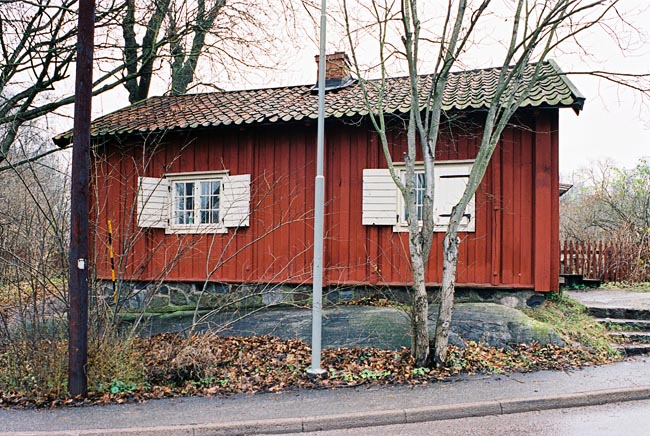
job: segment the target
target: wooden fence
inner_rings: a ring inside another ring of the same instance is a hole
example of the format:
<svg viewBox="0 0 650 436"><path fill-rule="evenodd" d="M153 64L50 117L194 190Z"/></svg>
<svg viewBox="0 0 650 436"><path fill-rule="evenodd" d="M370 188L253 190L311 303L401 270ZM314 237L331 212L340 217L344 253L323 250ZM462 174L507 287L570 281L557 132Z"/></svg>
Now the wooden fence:
<svg viewBox="0 0 650 436"><path fill-rule="evenodd" d="M560 242L560 274L571 274L581 275L586 279L598 279L604 281L621 281L630 279L633 267L629 254L622 250L619 244L607 241L570 241L565 240Z"/></svg>

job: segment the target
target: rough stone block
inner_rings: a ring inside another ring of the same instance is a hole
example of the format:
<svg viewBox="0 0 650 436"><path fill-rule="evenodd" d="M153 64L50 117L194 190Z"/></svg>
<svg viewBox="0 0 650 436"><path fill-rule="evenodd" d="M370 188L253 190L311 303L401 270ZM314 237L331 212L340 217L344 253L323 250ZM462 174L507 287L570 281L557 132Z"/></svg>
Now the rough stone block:
<svg viewBox="0 0 650 436"><path fill-rule="evenodd" d="M215 282L208 282L207 284L206 282L204 289L205 293L214 294L228 294L231 290L230 286L228 284Z"/></svg>
<svg viewBox="0 0 650 436"><path fill-rule="evenodd" d="M340 289L338 292L338 301L341 302L351 301L355 299L356 298L358 298L355 292L352 288L346 288L344 289Z"/></svg>
<svg viewBox="0 0 650 436"><path fill-rule="evenodd" d="M127 302L127 307L132 310L141 309L145 307L146 303L146 298L147 294L146 289L134 289L130 293Z"/></svg>
<svg viewBox="0 0 650 436"><path fill-rule="evenodd" d="M170 300L168 296L166 295L154 295L151 299L149 303L149 308L152 309L157 309L167 307L170 305Z"/></svg>
<svg viewBox="0 0 650 436"><path fill-rule="evenodd" d="M217 308L226 304L227 298L223 295L218 294L214 293L205 293L198 302L201 308Z"/></svg>
<svg viewBox="0 0 650 436"><path fill-rule="evenodd" d="M291 296L289 292L281 287L271 287L273 288L266 289L262 291L262 304L270 306L275 305L283 304L291 302Z"/></svg>
<svg viewBox="0 0 650 436"><path fill-rule="evenodd" d="M183 306L189 304L189 301L186 294L181 290L176 288L177 289L170 289L170 304L177 306Z"/></svg>

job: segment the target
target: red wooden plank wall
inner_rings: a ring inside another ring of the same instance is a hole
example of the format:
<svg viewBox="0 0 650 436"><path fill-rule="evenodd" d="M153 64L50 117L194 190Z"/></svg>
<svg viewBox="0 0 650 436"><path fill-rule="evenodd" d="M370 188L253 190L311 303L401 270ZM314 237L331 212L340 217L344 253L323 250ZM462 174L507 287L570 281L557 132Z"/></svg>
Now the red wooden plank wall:
<svg viewBox="0 0 650 436"><path fill-rule="evenodd" d="M110 278L105 232L107 218L112 220L118 268L126 280L202 281L206 279L228 282L276 282L305 283L310 281L311 262L313 190L315 167L315 125L294 124L290 126L244 126L208 131L170 134L159 144L154 139L118 146L114 144L98 148L95 167L96 261L98 278ZM528 113L528 128L510 128L506 130L476 196L476 232L462 234L457 283L469 286L494 286L545 291L556 289L559 271L558 214L557 110L537 112L536 122ZM362 226L361 221L362 169L386 166L378 141L370 127L328 122L326 154L325 284L403 285L410 282L407 233L393 233L392 227ZM252 214L250 227L222 235L166 235L162 229L141 229L136 226L134 200L138 176L160 177L167 173L229 169L231 174L252 174ZM436 151L438 160L472 159L480 142L480 128L464 128L444 136ZM427 281L434 285L441 280L441 247L444 233L437 233L427 272ZM406 148L404 134L396 131L388 135L394 159L399 160Z"/></svg>

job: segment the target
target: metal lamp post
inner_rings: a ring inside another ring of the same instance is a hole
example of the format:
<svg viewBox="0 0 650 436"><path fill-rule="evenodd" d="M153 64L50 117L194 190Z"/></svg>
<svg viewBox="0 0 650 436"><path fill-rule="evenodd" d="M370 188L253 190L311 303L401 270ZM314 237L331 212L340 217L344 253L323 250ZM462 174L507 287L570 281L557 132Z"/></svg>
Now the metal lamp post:
<svg viewBox="0 0 650 436"><path fill-rule="evenodd" d="M314 234L313 288L312 321L312 346L311 367L306 371L313 375L319 375L325 372L321 367L322 309L322 290L323 256L324 198L324 173L323 169L324 153L324 134L325 100L326 30L326 0L321 0L320 42L319 70L318 79L318 114L317 137L317 168L315 180Z"/></svg>

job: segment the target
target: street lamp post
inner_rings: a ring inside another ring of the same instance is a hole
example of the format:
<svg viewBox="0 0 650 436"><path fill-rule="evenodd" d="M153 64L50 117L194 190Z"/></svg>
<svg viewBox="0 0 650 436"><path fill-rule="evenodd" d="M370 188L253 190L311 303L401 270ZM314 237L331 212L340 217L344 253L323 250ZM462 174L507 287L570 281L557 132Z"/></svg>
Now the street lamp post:
<svg viewBox="0 0 650 436"><path fill-rule="evenodd" d="M323 169L324 153L324 129L325 105L326 35L326 0L321 0L320 40L320 50L318 76L318 115L317 138L317 168L315 180L314 234L313 288L312 321L312 352L311 367L306 371L313 375L319 375L325 372L321 367L322 309L323 245L324 209L324 173Z"/></svg>

